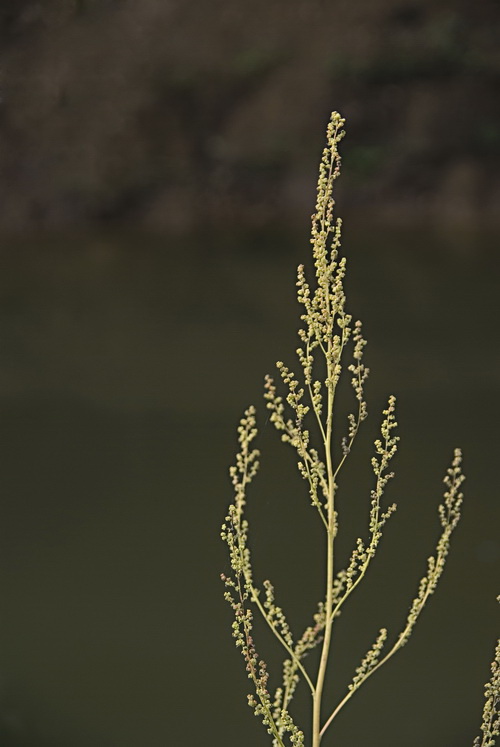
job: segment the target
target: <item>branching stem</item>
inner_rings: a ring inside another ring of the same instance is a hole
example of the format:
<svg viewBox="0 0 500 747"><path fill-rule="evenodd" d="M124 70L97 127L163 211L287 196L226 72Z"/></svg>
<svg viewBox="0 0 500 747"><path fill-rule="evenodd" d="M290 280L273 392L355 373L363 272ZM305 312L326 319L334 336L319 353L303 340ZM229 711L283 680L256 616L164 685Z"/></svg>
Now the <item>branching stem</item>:
<svg viewBox="0 0 500 747"><path fill-rule="evenodd" d="M415 624L441 576L449 549L450 537L460 518L462 472L460 450L456 451L444 481L447 487L439 512L442 530L434 556L428 558L427 571L413 600L403 629L387 653L383 653L388 631L383 628L357 668L345 695L322 725L322 711L328 667L331 662L333 625L342 607L365 576L380 542L384 525L395 509L395 505L384 508L382 501L386 485L393 475L387 468L397 449L395 397L390 396L371 463L375 477L369 516L369 540L357 539L346 569L335 570L337 525L337 478L353 446L361 424L368 414L363 388L369 372L363 361L364 340L360 321L353 322L347 311L343 284L347 260L339 256L342 222L334 216L333 185L340 173L339 143L344 134L342 117L334 111L327 129L327 143L321 158L311 234L314 286L309 285L304 265L297 267L297 299L304 309L299 330L300 345L296 351L302 371L298 376L280 360L276 365L286 394L280 394L272 376L266 376L264 396L271 420L281 437L297 452L297 467L308 488L311 504L317 509L325 532L326 546L322 560L325 588L312 624L296 639L282 608L276 604L272 582L264 580L265 599L254 582L248 538L248 522L244 515L246 491L258 469L258 451L250 446L257 433L254 407L247 408L238 428L239 451L230 470L235 496L220 533L228 547L232 569L231 576L221 575L226 588L225 597L234 611L233 637L245 660L247 672L254 685L256 697L249 695L249 704L265 725L274 747L305 747L305 734L293 721L289 707L299 682L304 680L312 696L312 731L308 746L319 747L328 727L358 689L407 642ZM282 666L282 683L271 698L268 688L269 675L265 662L259 658L252 638L253 608L257 609L287 654ZM490 747L500 728L498 706L500 699L500 652L498 648L487 690L481 738L477 739L473 747ZM334 419L337 386L346 369L352 374L350 381L358 404L348 416L348 427L343 439L337 438L337 423ZM315 676L311 676L301 660L316 646L321 647ZM352 341L352 362L345 368L343 358L348 341Z"/></svg>

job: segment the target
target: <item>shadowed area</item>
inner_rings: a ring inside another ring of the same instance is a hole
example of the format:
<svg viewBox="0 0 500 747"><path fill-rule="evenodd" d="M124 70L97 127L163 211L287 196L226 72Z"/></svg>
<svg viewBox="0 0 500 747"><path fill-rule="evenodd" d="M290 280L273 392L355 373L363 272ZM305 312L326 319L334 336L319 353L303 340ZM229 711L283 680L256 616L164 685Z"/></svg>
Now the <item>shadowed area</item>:
<svg viewBox="0 0 500 747"><path fill-rule="evenodd" d="M218 530L231 496L227 470L235 449L235 426L242 410L252 401L260 407L262 470L250 492L248 507L257 580L270 576L296 633L308 623L323 584L317 569L320 529L291 455L273 431L261 403L261 381L278 358L293 363L298 310L294 301L294 267L308 255L307 240L287 235L273 236L273 254L259 236L211 235L204 246L185 240L106 234L48 241L42 247L5 242L0 283L2 354L1 364L0 649L0 734L7 747L122 747L237 743L243 747L265 742L266 735L245 704L248 683L230 635L231 614L224 602L218 574L228 568ZM495 498L499 375L496 236L481 235L449 241L426 232L357 230L346 226L348 308L364 321L370 377L367 392L370 416L341 481L339 560L346 561L356 535L366 533L372 441L388 394L398 395L401 447L387 500L399 502L367 579L339 620L333 648L333 676L327 687L332 705L341 697L355 668L383 624L396 636L438 534L437 507L442 491L442 477L455 445L465 450L466 502L442 584L424 612L409 645L353 699L326 740L346 745L469 746L480 724L482 693L497 631L497 583L500 558L498 502ZM266 632L257 627L259 647L276 678L280 661ZM308 714L303 690L297 695L297 708Z"/></svg>

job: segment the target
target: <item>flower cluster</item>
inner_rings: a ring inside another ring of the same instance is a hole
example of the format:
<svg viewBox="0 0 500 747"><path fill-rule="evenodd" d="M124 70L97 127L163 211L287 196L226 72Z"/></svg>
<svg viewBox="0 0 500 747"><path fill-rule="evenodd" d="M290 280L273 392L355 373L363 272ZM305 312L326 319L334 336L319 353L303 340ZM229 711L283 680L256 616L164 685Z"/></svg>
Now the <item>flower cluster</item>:
<svg viewBox="0 0 500 747"><path fill-rule="evenodd" d="M483 710L483 718L481 727L482 737L477 736L472 747L492 747L495 743L494 737L500 736L500 638L496 646L494 659L491 664L491 668L492 676L485 686L485 702ZM497 599L500 603L500 595Z"/></svg>
<svg viewBox="0 0 500 747"><path fill-rule="evenodd" d="M379 662L381 653L387 638L387 630L382 627L374 643L363 659L359 667L356 668L356 673L349 687L349 692L356 690L367 678L375 668Z"/></svg>

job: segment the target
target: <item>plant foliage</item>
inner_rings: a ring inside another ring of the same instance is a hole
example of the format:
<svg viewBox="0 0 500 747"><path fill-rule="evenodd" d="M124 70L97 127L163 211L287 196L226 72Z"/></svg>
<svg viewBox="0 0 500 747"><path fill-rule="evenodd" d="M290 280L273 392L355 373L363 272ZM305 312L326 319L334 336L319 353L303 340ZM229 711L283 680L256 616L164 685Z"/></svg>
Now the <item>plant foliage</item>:
<svg viewBox="0 0 500 747"><path fill-rule="evenodd" d="M427 566L400 633L390 637L385 627L378 632L373 644L356 669L342 699L325 719L322 714L324 682L330 657L333 625L349 597L365 576L379 545L386 524L396 509L396 504L385 505L385 491L393 475L390 465L398 447L395 397L391 395L383 412L379 438L374 442L373 477L367 539L357 538L346 568L336 567L336 537L339 530L339 518L336 510L338 477L368 412L363 389L369 372L364 362L365 341L360 320L354 322L347 310L343 283L347 261L339 255L341 240L341 220L334 218L333 186L340 173L339 144L344 135L344 120L334 111L327 128L327 143L320 163L316 206L312 221L311 243L315 274L313 282L307 280L303 264L297 271L298 300L302 307L298 354L299 376L280 360L277 365L281 388L270 375L265 378L264 396L271 420L282 439L296 451L298 470L306 483L310 501L326 534L326 551L318 572L324 572L325 590L310 624L298 638L294 637L282 607L277 604L273 585L266 579L260 588L254 581L245 512L248 488L259 468L259 451L253 446L257 433L255 407L248 407L238 427L239 450L230 472L235 495L222 527L222 537L229 549L231 574L221 576L225 585L225 597L234 611L233 636L242 656L254 690L247 700L270 734L273 747L306 746L306 732L297 725L290 708L297 685L302 678L312 697L312 722L308 744L317 747L336 716L365 682L407 642L429 597L433 594L444 569L452 535L460 518L463 476L461 451L456 449L444 479L445 492L438 510L441 532L434 554L427 559ZM260 614L285 651L281 684L272 692L270 688L268 667L257 651L253 635L254 613ZM500 641L492 667L492 679L486 686L486 702L483 715L482 738L478 737L473 747L490 747L499 731ZM338 385L342 375L350 375L355 406L340 434L334 416ZM319 663L313 673L306 665L305 656L315 647L320 647Z"/></svg>

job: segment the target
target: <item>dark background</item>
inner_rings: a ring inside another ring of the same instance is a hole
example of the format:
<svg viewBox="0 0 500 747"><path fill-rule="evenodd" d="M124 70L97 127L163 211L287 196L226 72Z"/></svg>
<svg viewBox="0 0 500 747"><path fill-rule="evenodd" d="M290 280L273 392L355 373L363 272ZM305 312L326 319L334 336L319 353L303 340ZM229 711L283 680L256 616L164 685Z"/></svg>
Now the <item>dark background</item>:
<svg viewBox="0 0 500 747"><path fill-rule="evenodd" d="M325 746L468 747L478 731L498 622L500 548L496 461L499 448L498 245L500 131L498 107L500 13L497 2L283 2L51 1L3 1L0 10L2 101L0 111L1 263L0 741L3 747L111 747L269 744L267 736L246 705L247 680L230 636L230 618L218 575L228 567L218 529L232 496L226 470L234 455L236 420L251 401L260 406L262 470L250 495L249 513L257 579L271 577L296 634L308 623L322 590L320 531L290 453L279 442L261 405L261 380L279 358L294 364L298 310L295 304L295 267L309 256L308 235L318 161L329 111L337 108L348 119L338 203L343 216L349 309L364 321L370 377L367 390L370 415L341 482L339 561L346 562L356 535L365 536L369 503L371 446L388 394L398 395L401 446L387 500L399 502L367 580L338 621L327 700L334 706L381 626L396 637L438 536L437 508L445 469L457 444L465 450L466 502L440 589L425 610L409 644L354 697L324 740ZM277 678L280 655L264 629L257 628L259 649ZM301 690L296 701L296 720L308 729L310 708Z"/></svg>

